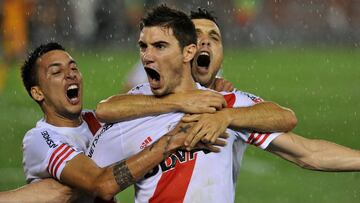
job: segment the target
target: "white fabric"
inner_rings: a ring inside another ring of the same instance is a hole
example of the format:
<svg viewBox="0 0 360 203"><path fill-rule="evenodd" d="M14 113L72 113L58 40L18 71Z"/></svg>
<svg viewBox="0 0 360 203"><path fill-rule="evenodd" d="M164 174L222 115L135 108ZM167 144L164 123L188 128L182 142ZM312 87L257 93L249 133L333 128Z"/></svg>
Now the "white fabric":
<svg viewBox="0 0 360 203"><path fill-rule="evenodd" d="M26 133L23 140L23 165L27 182L29 183L40 179L53 177L59 180L61 173L67 162L80 153L84 153L88 147L91 139L93 138L93 134L89 129L87 122L83 121L81 125L77 127L57 127L47 123L43 118L37 122L35 129L34 127ZM95 113L91 111L82 111L83 115L90 112L93 114Z"/></svg>

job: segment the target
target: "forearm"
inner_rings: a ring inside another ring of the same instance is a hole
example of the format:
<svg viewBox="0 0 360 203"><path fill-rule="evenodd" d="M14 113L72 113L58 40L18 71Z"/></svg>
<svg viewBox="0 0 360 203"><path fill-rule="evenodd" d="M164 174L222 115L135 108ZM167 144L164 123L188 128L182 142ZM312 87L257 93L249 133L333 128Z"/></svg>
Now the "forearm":
<svg viewBox="0 0 360 203"><path fill-rule="evenodd" d="M20 188L9 191L4 192L0 192L0 203L5 202L9 203L14 202L32 202L36 203L43 202L70 202L73 194L70 188L57 182L56 180L50 179L44 179L44 180L23 186Z"/></svg>
<svg viewBox="0 0 360 203"><path fill-rule="evenodd" d="M323 140L311 140L311 144L308 145L309 149L309 153L299 159L300 163L303 163L302 167L313 170L330 171L360 171L360 153L358 150L354 150L334 143Z"/></svg>
<svg viewBox="0 0 360 203"><path fill-rule="evenodd" d="M258 131L273 131L286 132L291 130L295 127L297 123L297 119L293 111L289 109L284 108L274 103L270 102L262 102L249 107L228 108L223 110L227 112L227 116L229 116L230 120L230 128L237 129L252 129Z"/></svg>
<svg viewBox="0 0 360 203"><path fill-rule="evenodd" d="M31 192L25 191L27 190L23 188L27 186L24 186L24 187L17 189L9 191L0 192L0 202L18 202L22 202L27 200L32 199L31 194ZM34 201L36 201L35 199Z"/></svg>
<svg viewBox="0 0 360 203"><path fill-rule="evenodd" d="M115 178L120 186L122 190L140 179L162 161L177 149L183 146L187 131L190 128L191 124L186 124L182 123L173 130L165 135L156 142L143 150L139 153L129 158L124 162L120 162L114 166L114 174ZM128 182L123 182L120 180L128 180ZM131 175L131 178L128 176Z"/></svg>
<svg viewBox="0 0 360 203"><path fill-rule="evenodd" d="M319 140L309 139L302 137L291 132L289 132L281 135L271 142L267 150L289 161L294 163L303 168L312 170L329 171L360 171L360 153L358 150L354 150L328 141L323 140Z"/></svg>
<svg viewBox="0 0 360 203"><path fill-rule="evenodd" d="M170 99L171 95L160 98L154 96L142 95L116 95L102 101L97 105L96 110L96 115L99 120L107 123L123 121L151 115L155 115L168 112L177 111L179 108L177 104Z"/></svg>

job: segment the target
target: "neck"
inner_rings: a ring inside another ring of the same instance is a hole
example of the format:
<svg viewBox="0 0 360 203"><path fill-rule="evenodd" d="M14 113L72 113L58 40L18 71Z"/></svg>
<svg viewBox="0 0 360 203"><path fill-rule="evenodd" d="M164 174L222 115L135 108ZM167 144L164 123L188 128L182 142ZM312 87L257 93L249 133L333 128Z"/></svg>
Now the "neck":
<svg viewBox="0 0 360 203"><path fill-rule="evenodd" d="M77 127L81 125L82 121L81 116L77 117L79 118L72 119L59 116L57 117L49 116L45 114L44 117L46 122L52 125L59 127Z"/></svg>
<svg viewBox="0 0 360 203"><path fill-rule="evenodd" d="M62 115L58 113L55 112L43 111L44 113L44 118L46 122L52 125L59 127L77 127L81 125L82 121L81 112L80 115L70 115L72 114L66 115Z"/></svg>
<svg viewBox="0 0 360 203"><path fill-rule="evenodd" d="M193 90L197 89L196 84L191 74L191 70L190 67L185 67L181 78L180 84L175 88L174 93L184 92L186 91Z"/></svg>

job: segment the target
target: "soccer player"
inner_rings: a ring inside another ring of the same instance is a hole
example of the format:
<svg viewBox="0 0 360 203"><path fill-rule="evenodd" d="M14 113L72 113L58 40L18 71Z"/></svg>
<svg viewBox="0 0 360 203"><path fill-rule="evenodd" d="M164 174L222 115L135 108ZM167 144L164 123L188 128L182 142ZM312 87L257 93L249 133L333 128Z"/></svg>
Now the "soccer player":
<svg viewBox="0 0 360 203"><path fill-rule="evenodd" d="M40 46L33 51L22 67L21 72L24 85L30 97L38 103L44 114L44 118L37 122L37 126L27 132L23 141L23 161L26 178L28 183L47 178L53 178L67 185L75 187L105 199L110 199L117 193L136 181L176 149L183 146L186 133L181 131L182 125L167 133L162 139L150 146L144 146L142 152L126 160L121 161L105 168L100 168L88 157L83 153L89 145L90 140L101 126L92 111L82 111L82 77L75 61L65 50L62 46L56 43L49 43ZM199 147L213 151L218 151L218 148L208 144L204 144ZM218 140L218 145L224 145L224 141ZM107 127L103 127L102 132L106 131ZM221 99L219 105L223 104Z"/></svg>
<svg viewBox="0 0 360 203"><path fill-rule="evenodd" d="M235 108L225 108L212 114L205 115L211 123L208 128L221 129L229 127L227 131L230 135L227 146L222 149L221 153L209 153L205 151L194 150L187 152L179 150L171 155L156 167L140 181L136 183L136 202L234 202L235 184L242 157L247 145L251 144L276 154L283 158L307 169L330 171L349 171L360 170L360 152L326 141L306 139L292 133L261 133L253 131L239 130L242 117L238 115L239 110ZM196 53L196 32L194 26L186 15L179 11L160 6L151 11L142 19L139 41L141 59L148 75L149 83L137 86L130 92L134 94L153 94L160 97L173 93L191 91L195 89L206 89L195 83L191 75L190 63ZM172 128L182 117L182 113L169 113L155 116L150 116L120 123L114 123L107 126L107 130L96 135L88 154L99 166L106 166L140 151L144 147L160 138L162 134ZM229 107L249 106L261 101L259 97L246 93L236 91L231 93L223 93ZM183 128L182 131L189 131L189 128Z"/></svg>

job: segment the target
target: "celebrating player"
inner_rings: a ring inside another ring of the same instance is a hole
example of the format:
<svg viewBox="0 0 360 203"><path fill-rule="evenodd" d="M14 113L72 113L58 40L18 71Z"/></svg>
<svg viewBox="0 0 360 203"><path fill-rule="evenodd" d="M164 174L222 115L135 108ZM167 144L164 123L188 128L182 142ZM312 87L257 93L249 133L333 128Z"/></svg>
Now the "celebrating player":
<svg viewBox="0 0 360 203"><path fill-rule="evenodd" d="M221 131L228 127L227 132L231 135L228 141L228 145L218 154L195 150L190 152L178 151L172 154L143 179L136 184L136 202L158 201L165 202L234 202L235 183L242 157L247 145L251 144L274 153L291 162L308 169L331 171L349 171L360 170L360 152L325 141L307 139L291 133L263 133L242 130L241 119L238 108L225 108L212 114L201 115L211 124L203 128L212 128ZM142 21L139 42L141 58L150 83L137 86L130 92L134 94L152 94L161 97L174 93L190 91L204 88L196 84L191 76L190 63L196 53L196 33L192 23L183 12L170 9L165 6L160 6L149 12ZM159 139L163 133L172 128L181 118L182 114L178 113L169 113L156 116L150 116L130 121L108 125L107 130L96 135L88 153L100 166L105 166L138 152L145 146ZM261 101L259 97L238 91L230 93L223 93L229 107L249 106ZM182 131L191 131L188 127Z"/></svg>

